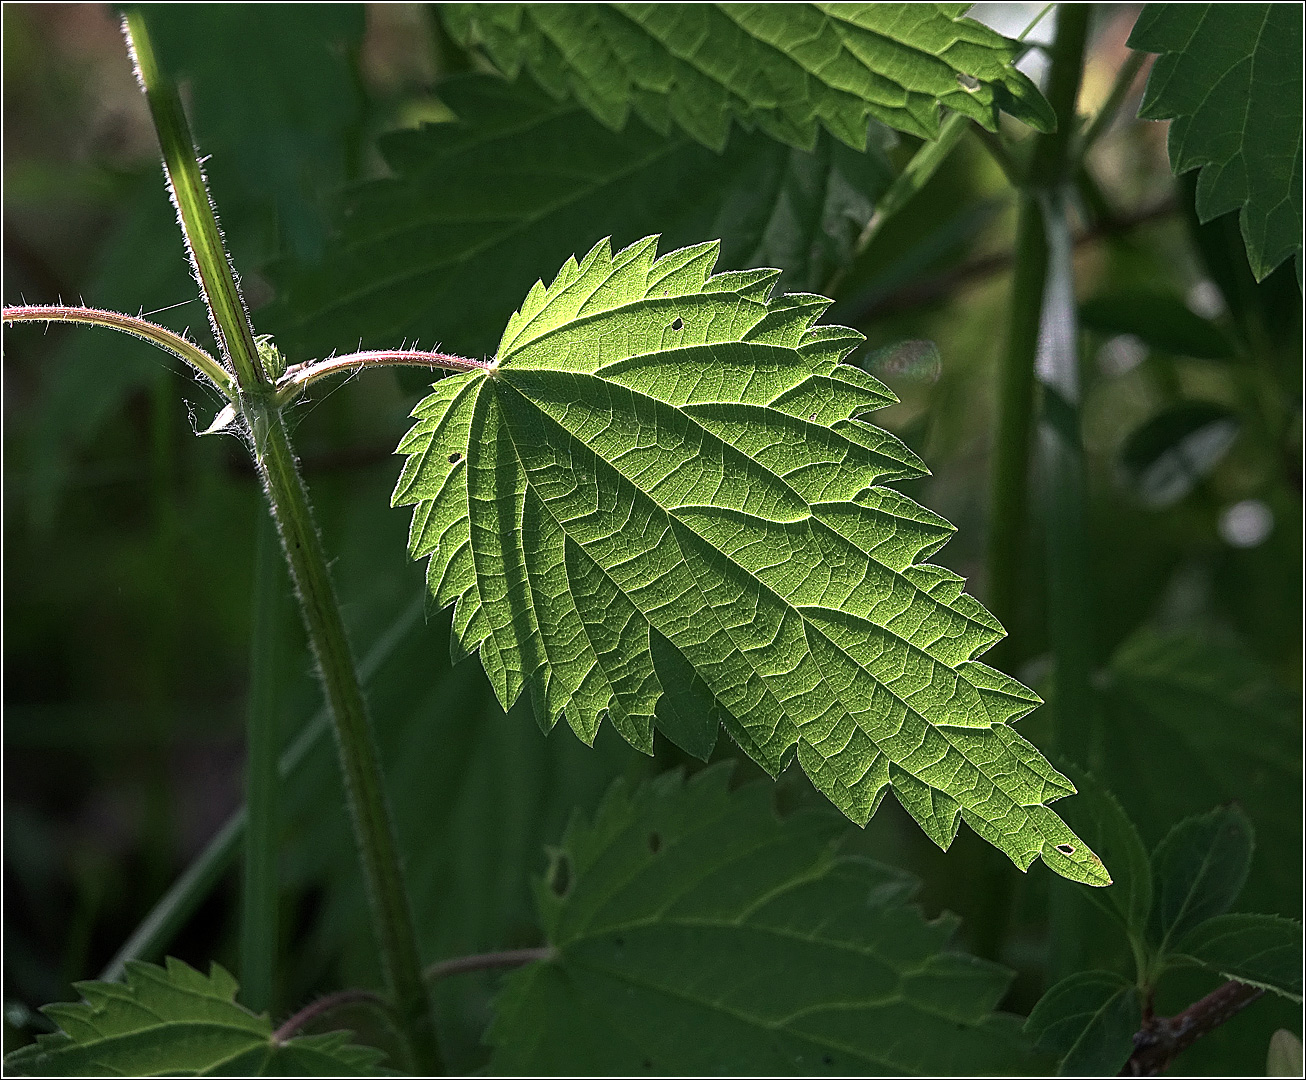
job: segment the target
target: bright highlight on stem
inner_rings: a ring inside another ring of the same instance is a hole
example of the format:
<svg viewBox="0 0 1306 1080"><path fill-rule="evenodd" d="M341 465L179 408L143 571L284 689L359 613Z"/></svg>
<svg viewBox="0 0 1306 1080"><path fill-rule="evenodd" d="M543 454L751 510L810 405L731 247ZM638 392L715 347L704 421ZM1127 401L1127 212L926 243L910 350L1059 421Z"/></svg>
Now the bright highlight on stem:
<svg viewBox="0 0 1306 1080"><path fill-rule="evenodd" d="M185 338L161 326L144 319L102 309L53 305L23 305L3 308L3 321L8 324L23 322L61 322L103 326L124 332L151 343L183 360L203 375L230 400L236 400L235 381L231 373L205 351Z"/></svg>

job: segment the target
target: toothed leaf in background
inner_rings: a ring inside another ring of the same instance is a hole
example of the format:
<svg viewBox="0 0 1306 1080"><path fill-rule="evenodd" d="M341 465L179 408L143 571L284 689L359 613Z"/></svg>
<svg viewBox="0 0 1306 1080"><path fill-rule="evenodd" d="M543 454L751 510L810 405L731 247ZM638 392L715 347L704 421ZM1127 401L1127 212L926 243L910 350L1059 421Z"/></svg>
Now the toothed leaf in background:
<svg viewBox="0 0 1306 1080"><path fill-rule="evenodd" d="M677 132L663 137L636 120L615 134L573 103L557 103L525 77L512 84L490 75L471 75L440 84L439 94L458 120L386 135L380 145L393 176L359 186L347 195L336 236L321 261L299 260L268 268L280 298L263 316L293 356L325 356L345 342L385 348L405 339L477 357L494 351L504 318L536 280L606 235L626 244L657 229L672 247L719 235L726 267L781 266L787 290L816 290L845 263L893 172L879 145L860 154L824 135L811 152L790 148L756 133L735 131L720 155Z"/></svg>
<svg viewBox="0 0 1306 1080"><path fill-rule="evenodd" d="M1275 916L1251 914L1229 914L1212 917L1193 928L1175 947L1176 952L1227 979L1234 979L1270 990L1300 1003L1302 999L1303 937L1302 923Z"/></svg>
<svg viewBox="0 0 1306 1080"><path fill-rule="evenodd" d="M1250 266L1258 282L1289 257L1301 251L1303 154L1302 139L1302 24L1300 7L1289 4L1166 4L1148 4L1140 15L1127 43L1132 48L1160 54L1151 71L1139 114L1140 118L1171 121L1168 139L1170 163L1175 174L1201 167L1196 193L1197 216L1204 222L1237 209Z"/></svg>
<svg viewBox="0 0 1306 1080"><path fill-rule="evenodd" d="M1045 804L1075 791L1010 725L1040 703L1033 691L976 660L1004 631L951 572L924 562L953 532L947 521L883 484L928 471L902 443L859 417L897 399L879 381L841 360L862 337L845 327L814 325L829 301L811 294L770 295L778 270L711 274L719 250L714 242L655 256L656 236L613 255L606 241L565 266L550 287L538 282L507 326L493 367L441 380L414 412L417 423L399 445L407 459L392 502L414 506L409 553L428 560L428 588L438 606L454 605L454 643L459 655L477 653L505 709L525 693L543 730L564 717L582 741L591 742L604 717L635 747L650 753L664 685L692 668L716 703L698 733L664 730L692 750L712 743L718 714L733 739L772 776L796 758L815 785L852 820L864 825L889 789L935 842L948 848L963 820L1025 870L1038 857L1067 878L1101 886L1110 881L1102 862Z"/></svg>
<svg viewBox="0 0 1306 1080"><path fill-rule="evenodd" d="M512 975L498 1001L489 1040L495 1050L490 1071L511 1074L705 1075L1030 1073L1048 1067L1031 1053L1014 1017L993 1013L1012 976L1007 969L949 948L958 920L949 914L929 921L912 902L919 883L900 869L838 853L835 841L843 828L835 815L808 811L777 819L770 785L759 781L729 792L730 768L708 769L687 782L677 773L664 774L634 791L622 781L613 786L591 822L575 820L555 853L549 875L536 886L542 924L558 956Z"/></svg>
<svg viewBox="0 0 1306 1080"><path fill-rule="evenodd" d="M810 149L821 126L852 148L863 149L871 120L928 140L938 134L941 104L995 131L1000 108L1043 132L1055 129L1055 115L1034 84L1013 65L1020 45L962 15L966 4L830 4L592 4L448 4L441 9L450 34L466 46L478 46L512 79L524 69L556 97L572 96L608 127L619 131L633 112L659 132L678 127L715 150L724 147L732 120L793 145Z"/></svg>
<svg viewBox="0 0 1306 1080"><path fill-rule="evenodd" d="M378 1050L349 1043L349 1032L340 1032L276 1041L268 1015L256 1015L235 1002L237 984L233 977L215 963L207 976L171 957L165 967L138 962L129 963L124 983L86 982L74 984L85 1000L77 1004L52 1004L42 1009L61 1029L7 1056L5 1075L40 1076L221 1075L240 1076L269 1075L353 1076L396 1075L379 1066L384 1055Z"/></svg>
<svg viewBox="0 0 1306 1080"><path fill-rule="evenodd" d="M1057 1075L1077 1076L1115 1075L1127 1061L1133 1049L1133 1037L1141 1022L1142 1012L1137 987L1114 972L1096 970L1075 973L1050 988L1035 1006L1025 1025L1025 1033L1034 1038L1039 1051L1057 1055L1058 1061Z"/></svg>

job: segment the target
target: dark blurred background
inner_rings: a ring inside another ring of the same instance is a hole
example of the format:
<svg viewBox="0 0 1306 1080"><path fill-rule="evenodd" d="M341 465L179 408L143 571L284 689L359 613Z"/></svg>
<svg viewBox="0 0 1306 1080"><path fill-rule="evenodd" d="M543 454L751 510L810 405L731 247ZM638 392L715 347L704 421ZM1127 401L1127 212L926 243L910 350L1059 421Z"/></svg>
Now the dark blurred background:
<svg viewBox="0 0 1306 1080"><path fill-rule="evenodd" d="M95 977L143 915L239 803L259 495L243 445L229 436L196 437L218 410L213 395L147 345L107 332L26 326L4 331L4 993L6 1050L44 1029L36 1006L72 996L71 982ZM1263 844L1243 908L1300 916L1300 714L1301 409L1300 291L1287 265L1260 286L1251 283L1232 216L1199 230L1191 214L1191 179L1170 177L1163 125L1133 120L1142 78L1119 120L1096 147L1082 189L1076 266L1083 324L1084 436L1090 472L1095 643L1109 692L1113 659L1143 629L1196 631L1235 659L1245 713L1222 713L1254 742L1273 728L1270 794L1250 809ZM647 761L605 729L592 752L562 729L543 739L528 713L503 717L474 662L448 672L446 614L419 615L423 574L404 552L409 512L388 507L399 463L391 456L422 383L383 372L328 388L295 409L295 434L358 654L392 630L397 640L370 689L428 959L537 942L528 885L573 808L591 811L609 780L682 763L673 747ZM452 48L431 5L166 5L153 10L161 53L182 77L222 223L255 316L276 299L277 264L324 260L347 188L389 174L380 136L451 118L438 86L476 61ZM4 5L4 303L76 301L144 313L213 347L164 189L150 122L108 5ZM959 526L938 560L968 577L980 598L996 362L1003 339L1014 222L1013 193L976 141L967 140L844 278L832 317L868 334L862 357L903 399L877 416L927 460L934 476L902 487ZM377 973L330 746L323 740L295 783L286 785L282 958L273 1014L285 1015L315 994L374 981ZM991 852L966 832L945 858L888 802L856 845L923 876L926 908L982 918L984 899L969 885L991 870ZM1220 775L1204 758L1182 778L1136 759L1127 782L1157 786L1151 807L1129 806L1150 844L1181 816L1243 795L1241 764ZM237 871L231 870L168 949L191 963L236 966ZM1008 1006L1026 1011L1039 994L1047 943L1041 893L1021 887L1012 929L996 955L1022 973ZM439 991L453 1068L477 1067L495 979L474 975ZM317 712L319 700L292 605L285 604L277 676L287 739ZM1016 672L1036 686L1048 673L1041 546L1033 539L1022 609L1011 622ZM1180 1071L1235 1067L1294 1012L1267 1001L1178 1063ZM1124 58L1135 5L1103 6L1085 75L1080 112L1095 112ZM608 231L627 240L662 227L633 208L574 241L579 253ZM981 5L981 14L1014 34L1039 5ZM782 799L808 797L794 769L781 782ZM904 136L889 154L900 166L917 145ZM1021 726L1038 743L1040 713Z"/></svg>

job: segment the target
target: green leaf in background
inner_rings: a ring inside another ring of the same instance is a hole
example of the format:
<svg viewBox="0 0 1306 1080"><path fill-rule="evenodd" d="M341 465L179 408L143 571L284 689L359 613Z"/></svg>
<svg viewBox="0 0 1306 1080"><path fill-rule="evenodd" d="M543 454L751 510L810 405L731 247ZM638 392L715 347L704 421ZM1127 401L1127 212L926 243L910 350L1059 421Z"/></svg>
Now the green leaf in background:
<svg viewBox="0 0 1306 1080"><path fill-rule="evenodd" d="M677 246L721 235L726 266L776 265L785 270L784 286L796 290L816 290L844 263L893 174L880 147L859 154L824 136L811 153L786 147L758 134L735 131L720 155L679 134L665 137L634 121L617 135L573 104L557 103L524 78L511 85L496 77L476 74L441 84L440 97L459 117L456 121L388 135L380 145L394 178L365 184L349 194L336 238L321 261L303 260L269 268L281 301L265 314L281 346L294 357L322 356L347 345L391 347L398 341L438 342L447 350L480 357L494 350L507 313L533 285L576 251L608 235L627 243L656 229Z"/></svg>
<svg viewBox="0 0 1306 1080"><path fill-rule="evenodd" d="M1272 915L1228 914L1211 918L1197 925L1176 944L1173 951L1228 979L1234 979L1267 989L1297 1001L1302 1002L1303 936L1302 923Z"/></svg>
<svg viewBox="0 0 1306 1080"><path fill-rule="evenodd" d="M1127 43L1131 48L1158 53L1138 116L1148 119L1172 119L1168 140L1171 167L1176 174L1201 167L1196 196L1197 215L1204 222L1237 209L1250 266L1258 282L1301 248L1303 156L1302 135L1302 25L1298 5L1274 3L1202 4L1148 4L1140 15Z"/></svg>
<svg viewBox="0 0 1306 1080"><path fill-rule="evenodd" d="M1272 1036L1267 1054L1266 1075L1274 1076L1300 1077L1303 1073L1303 1047L1301 1039L1286 1029L1278 1029Z"/></svg>
<svg viewBox="0 0 1306 1080"><path fill-rule="evenodd" d="M1154 509L1161 509L1179 502L1216 469L1238 438L1240 425L1235 413L1226 406L1210 402L1188 401L1164 409L1131 432L1120 449L1119 468L1123 480L1143 504Z"/></svg>
<svg viewBox="0 0 1306 1080"><path fill-rule="evenodd" d="M1257 843L1243 905L1295 918L1301 911L1301 699L1280 687L1269 670L1236 639L1194 629L1168 630L1144 626L1119 647L1104 672L1100 692L1104 720L1103 761L1094 771L1117 796L1151 848L1183 817L1208 812L1213 805L1235 802L1255 825Z"/></svg>
<svg viewBox="0 0 1306 1080"><path fill-rule="evenodd" d="M1108 889L1087 891L1082 894L1089 901L1120 920L1131 933L1141 939L1146 930L1148 915L1151 908L1153 887L1151 866L1147 851L1136 828L1112 793L1091 774L1071 764L1061 765L1078 789L1077 797L1064 805L1062 813L1072 828L1092 846L1112 869L1113 884Z"/></svg>
<svg viewBox="0 0 1306 1080"><path fill-rule="evenodd" d="M524 68L556 97L573 96L611 129L621 129L632 111L656 130L667 132L674 123L706 146L723 148L732 119L793 145L810 149L820 126L853 148L864 148L870 119L928 140L938 134L940 104L996 130L999 108L1045 132L1055 129L1055 115L1034 84L1014 67L1018 44L961 15L967 4L838 4L552 4L446 5L444 19L452 35L466 46L479 45L511 79Z"/></svg>
<svg viewBox="0 0 1306 1080"><path fill-rule="evenodd" d="M1106 971L1076 972L1050 988L1033 1009L1025 1025L1025 1032L1036 1039L1036 1050L1056 1055L1060 1062L1057 1074L1065 1076L1115 1075L1128 1059L1133 1049L1133 1036L1142 1021L1141 1007L1137 987L1117 974Z"/></svg>
<svg viewBox="0 0 1306 1080"><path fill-rule="evenodd" d="M550 729L562 715L587 744L606 717L631 745L650 753L663 684L692 668L703 679L736 742L774 777L796 757L816 786L853 820L864 825L889 789L934 841L946 850L963 820L1025 870L1037 857L1070 879L1103 886L1110 880L1100 860L1045 804L1075 791L1010 724L1040 703L1027 687L974 659L1002 635L1000 626L950 571L919 561L941 548L953 529L946 521L881 483L926 472L919 460L893 436L857 418L896 399L877 379L839 361L862 337L845 327L813 325L829 301L809 294L770 295L778 270L712 273L719 245L703 244L655 258L656 236L613 255L606 242L566 265L549 288L538 282L508 325L492 366L438 382L397 451L408 456L392 502L415 506L409 552L428 561L428 588L440 607L453 603L457 646L479 657L505 709L526 692L541 728ZM694 743L710 745L716 717L708 714Z"/></svg>
<svg viewBox="0 0 1306 1080"><path fill-rule="evenodd" d="M1079 309L1081 323L1085 328L1108 334L1132 334L1151 349L1173 355L1207 359L1232 359L1235 353L1229 338L1217 323L1193 313L1175 293L1156 290L1135 289L1125 292L1099 294L1083 302Z"/></svg>
<svg viewBox="0 0 1306 1080"><path fill-rule="evenodd" d="M1235 807L1224 807L1200 816L1189 818L1176 825L1157 847L1152 857L1155 898L1149 926L1151 937L1163 954L1190 929L1210 918L1227 912L1240 893L1246 879L1254 845L1253 828L1245 815Z"/></svg>
<svg viewBox="0 0 1306 1080"><path fill-rule="evenodd" d="M918 886L905 872L865 859L839 855L834 844L842 825L833 815L803 811L780 821L773 811L771 785L759 781L729 792L730 766L705 770L687 782L677 773L664 774L633 792L624 782L613 786L591 823L574 820L537 891L543 927L558 956L510 976L488 1038L494 1048L491 1071L512 1074L704 1075L1025 1073L1047 1067L1031 1055L1013 1018L993 1013L1011 974L997 965L948 949L958 921L948 914L930 921L911 902Z"/></svg>
<svg viewBox="0 0 1306 1080"><path fill-rule="evenodd" d="M347 1031L277 1041L267 1014L257 1016L235 1002L236 981L215 963L207 977L175 958L168 958L166 968L138 962L129 963L125 983L82 982L74 985L85 999L82 1003L49 1005L42 1010L61 1028L6 1057L5 1075L44 1076L218 1075L235 1076L276 1075L349 1076L390 1075L378 1066L383 1054L372 1048L350 1044Z"/></svg>

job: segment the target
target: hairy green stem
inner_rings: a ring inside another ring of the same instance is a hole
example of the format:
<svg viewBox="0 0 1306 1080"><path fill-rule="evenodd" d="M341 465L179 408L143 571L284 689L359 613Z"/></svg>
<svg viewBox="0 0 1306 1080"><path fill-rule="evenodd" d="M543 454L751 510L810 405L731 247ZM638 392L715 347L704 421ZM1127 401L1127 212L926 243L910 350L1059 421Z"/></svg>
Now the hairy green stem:
<svg viewBox="0 0 1306 1080"><path fill-rule="evenodd" d="M188 254L209 310L215 336L242 389L266 388L267 379L258 360L253 329L222 239L197 154L177 89L158 64L143 11L134 6L125 15L125 34L138 79L146 97L162 151L165 173L182 229Z"/></svg>
<svg viewBox="0 0 1306 1080"><path fill-rule="evenodd" d="M272 401L256 401L247 406L257 466L265 485L300 600L301 609L331 712L349 807L373 913L383 970L398 1015L422 1071L440 1070L440 1059L430 1002L423 980L412 913L402 873L396 837L383 785L383 774L326 559L280 411Z"/></svg>
<svg viewBox="0 0 1306 1080"><path fill-rule="evenodd" d="M100 326L124 332L155 345L189 364L232 400L236 398L236 385L230 373L216 360L195 344L167 329L142 318L96 308L55 305L16 305L3 308L3 322L8 323L33 322L56 322Z"/></svg>
<svg viewBox="0 0 1306 1080"><path fill-rule="evenodd" d="M258 356L253 329L221 236L177 90L157 62L142 11L134 7L126 17L127 38L158 134L167 175L189 251L220 343L234 370L255 459L283 545L332 717L354 833L362 864L387 987L420 1072L440 1071L440 1056L429 997L422 979L420 956L377 751L325 555L272 383Z"/></svg>
<svg viewBox="0 0 1306 1080"><path fill-rule="evenodd" d="M269 517L259 516L251 645L251 681L247 714L246 755L246 802L249 824L244 846L244 862L240 978L243 1003L257 1013L271 1008L275 963L277 958L279 811L277 764L280 721L278 691L283 583L275 527Z"/></svg>
<svg viewBox="0 0 1306 1080"><path fill-rule="evenodd" d="M157 960L232 864L244 838L248 824L247 808L242 805L229 817L200 854L155 904L98 976L101 981L116 981L122 978L127 962L133 960ZM373 645L358 667L364 686L388 660L405 637L420 620L425 602L419 597L409 605ZM303 727L280 757L277 772L279 783L286 784L294 778L331 725L328 708L322 707Z"/></svg>

